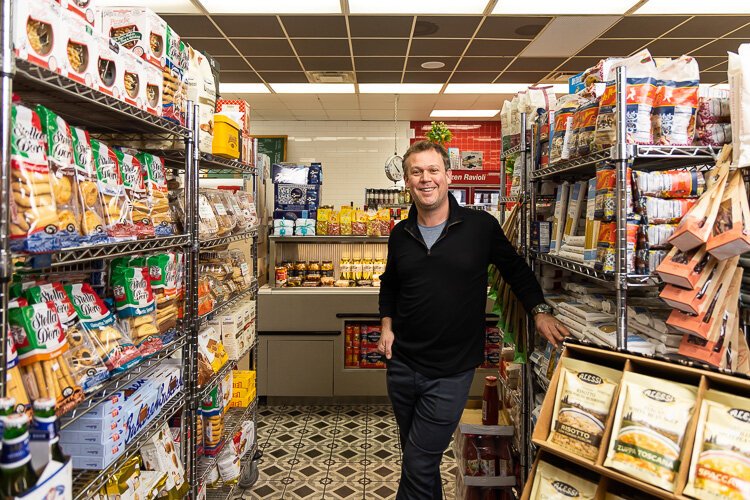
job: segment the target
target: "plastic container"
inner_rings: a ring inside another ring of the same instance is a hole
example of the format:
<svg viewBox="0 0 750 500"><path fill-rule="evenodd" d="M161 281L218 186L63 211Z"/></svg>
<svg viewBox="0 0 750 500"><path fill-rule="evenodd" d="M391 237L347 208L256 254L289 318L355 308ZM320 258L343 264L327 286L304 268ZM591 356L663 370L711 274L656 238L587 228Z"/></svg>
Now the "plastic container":
<svg viewBox="0 0 750 500"><path fill-rule="evenodd" d="M214 114L214 134L212 146L212 153L217 156L229 159L239 159L240 155L241 142L240 127L235 121L226 116L219 114Z"/></svg>

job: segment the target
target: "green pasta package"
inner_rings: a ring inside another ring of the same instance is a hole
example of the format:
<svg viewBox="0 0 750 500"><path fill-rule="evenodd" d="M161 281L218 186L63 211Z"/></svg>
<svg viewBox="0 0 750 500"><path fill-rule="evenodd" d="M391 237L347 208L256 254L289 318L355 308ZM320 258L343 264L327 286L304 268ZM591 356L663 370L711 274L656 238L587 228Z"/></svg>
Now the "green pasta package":
<svg viewBox="0 0 750 500"><path fill-rule="evenodd" d="M132 260L130 266L123 266L113 267L111 273L111 283L115 301L115 306L120 323L134 341L140 352L141 356L148 356L161 350L164 346L156 321L156 304L147 267L132 267Z"/></svg>

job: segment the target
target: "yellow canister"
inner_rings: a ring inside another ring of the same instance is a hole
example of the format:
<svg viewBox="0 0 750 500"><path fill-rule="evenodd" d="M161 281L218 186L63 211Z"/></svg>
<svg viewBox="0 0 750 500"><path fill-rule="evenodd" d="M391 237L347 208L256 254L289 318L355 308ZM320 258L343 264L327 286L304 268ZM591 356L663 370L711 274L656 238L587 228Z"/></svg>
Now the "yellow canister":
<svg viewBox="0 0 750 500"><path fill-rule="evenodd" d="M241 146L241 137L239 124L225 115L214 114L214 133L212 147L212 153L217 156L230 159L239 159Z"/></svg>

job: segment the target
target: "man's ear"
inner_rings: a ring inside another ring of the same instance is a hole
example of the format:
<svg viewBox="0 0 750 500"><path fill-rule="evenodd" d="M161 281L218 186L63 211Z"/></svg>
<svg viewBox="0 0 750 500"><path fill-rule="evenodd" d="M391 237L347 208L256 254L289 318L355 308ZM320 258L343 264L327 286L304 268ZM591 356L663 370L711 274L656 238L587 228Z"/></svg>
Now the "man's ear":
<svg viewBox="0 0 750 500"><path fill-rule="evenodd" d="M451 184L452 182L452 170L450 169L448 169L446 173L447 177L447 184Z"/></svg>

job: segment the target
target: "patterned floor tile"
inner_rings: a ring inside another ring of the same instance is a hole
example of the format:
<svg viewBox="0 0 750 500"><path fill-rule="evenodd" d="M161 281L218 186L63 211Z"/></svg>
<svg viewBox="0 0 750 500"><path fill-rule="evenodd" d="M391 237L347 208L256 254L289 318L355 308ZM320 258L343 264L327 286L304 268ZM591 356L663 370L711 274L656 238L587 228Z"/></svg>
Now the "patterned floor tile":
<svg viewBox="0 0 750 500"><path fill-rule="evenodd" d="M324 488L323 487L331 481L325 481L328 477L328 467L321 462L299 461L301 462L293 467L289 476L296 482L313 482L319 485L321 492Z"/></svg>
<svg viewBox="0 0 750 500"><path fill-rule="evenodd" d="M392 462L376 461L367 466L365 472L366 476L373 482L396 482L400 479L401 473L401 468Z"/></svg>
<svg viewBox="0 0 750 500"><path fill-rule="evenodd" d="M274 481L259 481L251 489L244 492L242 498L249 500L258 500L263 499L274 500L283 499L285 486L283 483Z"/></svg>
<svg viewBox="0 0 750 500"><path fill-rule="evenodd" d="M342 463L339 463L332 465L328 468L328 477L334 482L356 482L365 475L365 467L357 463L346 462Z"/></svg>
<svg viewBox="0 0 750 500"><path fill-rule="evenodd" d="M367 499L391 499L395 498L398 487L398 482L378 482L376 483L372 483L366 486L365 495Z"/></svg>
<svg viewBox="0 0 750 500"><path fill-rule="evenodd" d="M325 486L313 481L296 481L288 484L284 494L284 499L297 499L316 500L323 499L324 497Z"/></svg>
<svg viewBox="0 0 750 500"><path fill-rule="evenodd" d="M357 483L343 482L334 482L326 487L325 494L325 499L328 500L359 499L363 499L363 487Z"/></svg>
<svg viewBox="0 0 750 500"><path fill-rule="evenodd" d="M291 467L281 461L275 461L269 464L264 464L259 467L259 482L274 481L280 481L289 475L290 469Z"/></svg>

